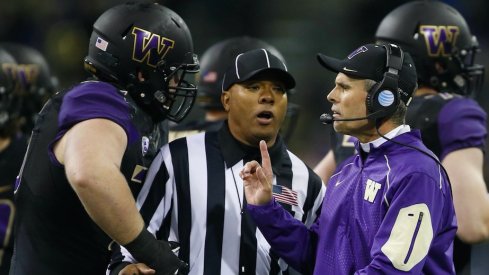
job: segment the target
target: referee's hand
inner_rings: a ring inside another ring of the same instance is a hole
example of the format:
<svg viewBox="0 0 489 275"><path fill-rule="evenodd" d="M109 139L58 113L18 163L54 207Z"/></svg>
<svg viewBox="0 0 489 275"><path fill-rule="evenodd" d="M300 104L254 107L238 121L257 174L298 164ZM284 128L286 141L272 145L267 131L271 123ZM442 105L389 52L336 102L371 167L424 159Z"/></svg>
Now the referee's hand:
<svg viewBox="0 0 489 275"><path fill-rule="evenodd" d="M270 158L265 141L261 140L259 144L262 159L262 163L261 165L256 161L247 162L244 166L240 173L240 176L243 180L246 199L248 204L259 205L263 205L269 203L272 198L272 187L273 175Z"/></svg>

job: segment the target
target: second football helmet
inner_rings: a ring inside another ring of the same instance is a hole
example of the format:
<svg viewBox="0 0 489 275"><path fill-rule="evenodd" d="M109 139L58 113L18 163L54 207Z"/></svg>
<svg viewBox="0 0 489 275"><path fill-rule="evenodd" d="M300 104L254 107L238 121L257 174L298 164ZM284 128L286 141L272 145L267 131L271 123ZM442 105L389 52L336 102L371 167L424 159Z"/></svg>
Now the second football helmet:
<svg viewBox="0 0 489 275"><path fill-rule="evenodd" d="M57 78L52 75L49 65L43 55L37 50L29 46L17 43L9 42L0 44L0 46L7 50L14 58L17 62L16 85L16 89L23 97L23 102L21 110L21 115L26 120L22 122L22 130L26 133L30 134L38 114L45 102L56 92L57 86Z"/></svg>
<svg viewBox="0 0 489 275"><path fill-rule="evenodd" d="M436 1L414 1L402 5L387 14L378 27L375 36L378 42L386 42L398 44L413 57L418 74L418 83L441 91L453 92L464 95L475 96L482 86L484 74L484 66L475 63L475 57L479 49L477 38L471 34L469 27L460 13L452 7L444 3Z"/></svg>
<svg viewBox="0 0 489 275"><path fill-rule="evenodd" d="M8 42L6 43L1 43L0 46L7 50L14 58L17 62L18 81L17 85L20 85L22 89L30 95L34 95L45 100L54 93L57 85L57 79L53 76L52 76L50 68L44 56L37 50L29 46L17 43Z"/></svg>
<svg viewBox="0 0 489 275"><path fill-rule="evenodd" d="M17 72L15 59L4 49L0 48L0 136L4 137L9 136L16 131L13 126L14 120L19 116L21 104L21 98L15 89L15 79Z"/></svg>
<svg viewBox="0 0 489 275"><path fill-rule="evenodd" d="M166 118L177 122L183 119L188 113L193 105L196 94L196 87L191 83L196 77L187 78L189 73L197 73L199 68L198 58L193 52L193 43L189 29L181 17L170 9L156 3L142 2L129 2L109 9L99 17L93 26L93 30L90 40L88 55L85 59L85 69L101 80L112 82L120 88L127 90L136 103L156 121L160 121Z"/></svg>

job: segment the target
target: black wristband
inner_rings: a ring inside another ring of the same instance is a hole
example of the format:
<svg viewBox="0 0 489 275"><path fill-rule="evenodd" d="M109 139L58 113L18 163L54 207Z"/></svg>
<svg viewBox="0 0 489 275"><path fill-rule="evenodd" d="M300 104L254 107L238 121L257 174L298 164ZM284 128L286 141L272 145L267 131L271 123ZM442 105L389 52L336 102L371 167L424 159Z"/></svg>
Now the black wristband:
<svg viewBox="0 0 489 275"><path fill-rule="evenodd" d="M154 258L154 244L156 241L155 237L151 233L144 228L137 237L132 241L124 246L139 262L147 263Z"/></svg>
<svg viewBox="0 0 489 275"><path fill-rule="evenodd" d="M150 267L156 270L157 274L174 274L180 268L185 267L188 265L179 259L173 252L167 242L160 240L156 240L152 234L144 228L139 235L132 241L124 246L134 257L138 261L146 264Z"/></svg>

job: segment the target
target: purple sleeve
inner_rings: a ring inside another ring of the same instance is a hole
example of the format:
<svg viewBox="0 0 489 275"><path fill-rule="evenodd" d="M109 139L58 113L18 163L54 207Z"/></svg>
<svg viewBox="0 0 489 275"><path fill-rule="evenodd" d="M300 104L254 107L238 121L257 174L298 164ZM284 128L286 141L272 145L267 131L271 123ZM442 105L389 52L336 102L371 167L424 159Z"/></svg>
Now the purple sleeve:
<svg viewBox="0 0 489 275"><path fill-rule="evenodd" d="M105 82L92 81L88 81L82 83L75 87L64 96L58 119L59 128L59 132L63 134L70 129L73 125L82 121L97 118L102 118L110 120L119 125L123 128L127 135L128 141L128 145L138 139L138 133L131 121L131 108L122 95L115 87Z"/></svg>
<svg viewBox="0 0 489 275"><path fill-rule="evenodd" d="M283 259L291 266L299 271L309 270L313 270L315 259L314 243L317 235L318 227L317 222L312 225L309 230L304 224L293 217L285 210L273 199L270 203L260 206L247 204L247 210L264 236L271 246L272 250L277 253L279 257Z"/></svg>
<svg viewBox="0 0 489 275"><path fill-rule="evenodd" d="M14 209L14 205L12 201L4 199L5 200L0 200L0 251L8 245L10 237L11 237L11 233L13 222Z"/></svg>
<svg viewBox="0 0 489 275"><path fill-rule="evenodd" d="M451 199L446 186L422 173L413 173L408 176L396 187L391 187L387 195L389 203L385 216L374 238L371 253L372 260L369 265L354 274L421 274L428 270L432 274L445 274L447 268L449 271L453 263L453 258L447 256L451 248L456 229L453 207L449 207L447 201ZM440 260L435 265L427 261L428 252L431 259L435 258ZM446 268L441 270L440 266Z"/></svg>
<svg viewBox="0 0 489 275"><path fill-rule="evenodd" d="M442 161L446 155L454 151L465 148L476 147L484 150L485 146L485 140L487 135L486 126L486 113L482 109L474 100L465 98L456 98L447 103L440 112L438 119L438 130L442 151L440 157Z"/></svg>

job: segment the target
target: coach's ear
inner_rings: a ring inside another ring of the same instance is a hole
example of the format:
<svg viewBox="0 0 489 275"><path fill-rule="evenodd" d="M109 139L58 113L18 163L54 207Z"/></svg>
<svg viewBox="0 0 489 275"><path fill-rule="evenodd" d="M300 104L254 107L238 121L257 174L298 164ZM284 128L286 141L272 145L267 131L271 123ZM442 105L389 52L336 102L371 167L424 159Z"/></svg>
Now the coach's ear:
<svg viewBox="0 0 489 275"><path fill-rule="evenodd" d="M231 95L230 91L223 91L221 95L221 102L226 112L230 111L229 110L229 105L230 95Z"/></svg>

